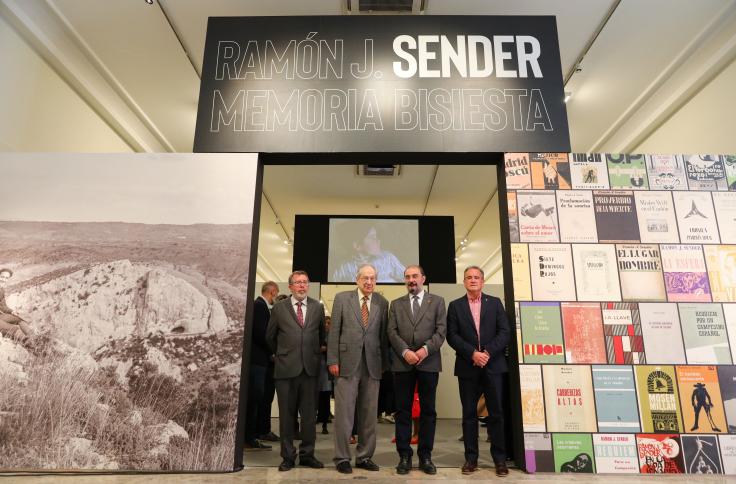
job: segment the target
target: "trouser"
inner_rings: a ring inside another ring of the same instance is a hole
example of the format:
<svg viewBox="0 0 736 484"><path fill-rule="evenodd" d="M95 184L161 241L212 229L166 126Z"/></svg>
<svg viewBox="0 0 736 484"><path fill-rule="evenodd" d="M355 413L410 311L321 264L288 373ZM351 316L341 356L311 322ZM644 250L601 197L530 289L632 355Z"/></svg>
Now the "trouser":
<svg viewBox="0 0 736 484"><path fill-rule="evenodd" d="M420 459L425 458L430 458L433 450L437 414L435 406L437 384L439 377L439 372L427 372L414 369L406 372L394 372L394 391L396 398L396 415L395 419L396 447L400 456L411 456L413 452L410 443L412 432L412 422L411 413L414 396L414 388L418 387L420 410L418 439L419 439L417 452Z"/></svg>
<svg viewBox="0 0 736 484"><path fill-rule="evenodd" d="M503 408L503 375L490 373L487 368L474 368L473 376L469 378L459 378L459 389L462 408L462 423L465 452L465 460L477 463L479 453L478 446L478 428L477 403L481 393L485 395L486 406L488 411L487 425L489 435L491 439L490 453L494 463L505 462L506 458L506 449Z"/></svg>
<svg viewBox="0 0 736 484"><path fill-rule="evenodd" d="M383 374L380 384L378 407L378 416L383 414L390 415L395 412L395 400L393 388L393 376L391 372L388 371Z"/></svg>
<svg viewBox="0 0 736 484"><path fill-rule="evenodd" d="M258 435L258 415L259 405L263 397L265 381L265 376L267 371L267 367L259 365L251 364L250 368L249 379L247 404L245 428L245 442L252 442Z"/></svg>
<svg viewBox="0 0 736 484"><path fill-rule="evenodd" d="M318 403L317 422L319 423L326 424L328 423L330 414L330 403L331 391L319 391Z"/></svg>
<svg viewBox="0 0 736 484"><path fill-rule="evenodd" d="M264 381L264 390L263 395L258 407L257 428L257 436L265 435L271 432L271 416L272 406L275 394L275 382L273 377L274 371L274 365L272 364L268 366Z"/></svg>
<svg viewBox="0 0 736 484"><path fill-rule="evenodd" d="M313 457L316 437L315 392L318 377L307 375L303 370L300 375L292 378L276 379L276 391L278 396L281 450L281 457L285 460L294 461L296 457L296 450L293 444L295 433L294 423L297 413L301 416L302 427L301 432L301 442L299 448L299 457Z"/></svg>

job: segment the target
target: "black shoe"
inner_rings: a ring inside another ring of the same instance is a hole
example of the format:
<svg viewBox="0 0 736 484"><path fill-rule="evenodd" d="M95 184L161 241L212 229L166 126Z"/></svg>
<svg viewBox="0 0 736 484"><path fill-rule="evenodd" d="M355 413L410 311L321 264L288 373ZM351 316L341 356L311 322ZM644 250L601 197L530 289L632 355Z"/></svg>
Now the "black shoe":
<svg viewBox="0 0 736 484"><path fill-rule="evenodd" d="M419 469L425 473L429 475L436 475L437 471L436 467L428 456L425 458L420 458Z"/></svg>
<svg viewBox="0 0 736 484"><path fill-rule="evenodd" d="M294 461L292 461L284 459L278 467L278 470L282 472L287 471L288 471L294 468Z"/></svg>
<svg viewBox="0 0 736 484"><path fill-rule="evenodd" d="M396 468L397 474L401 475L405 475L409 473L412 467L412 460L411 456L408 455L400 457L400 461Z"/></svg>
<svg viewBox="0 0 736 484"><path fill-rule="evenodd" d="M339 473L346 474L352 474L352 468L349 461L342 461L342 462L337 463L336 468Z"/></svg>
<svg viewBox="0 0 736 484"><path fill-rule="evenodd" d="M376 464L370 459L366 459L360 462L356 462L355 467L370 471L379 471L379 466Z"/></svg>
<svg viewBox="0 0 736 484"><path fill-rule="evenodd" d="M263 443L259 441L254 439L254 440L247 442L245 442L244 447L244 449L248 451L263 450L271 450L272 446L264 444Z"/></svg>
<svg viewBox="0 0 736 484"><path fill-rule="evenodd" d="M324 468L324 464L318 460L314 457L300 457L299 462L299 466L306 467L314 468L315 469L319 469Z"/></svg>
<svg viewBox="0 0 736 484"><path fill-rule="evenodd" d="M329 434L326 423L322 424L322 430L321 432L324 436L325 435Z"/></svg>
<svg viewBox="0 0 736 484"><path fill-rule="evenodd" d="M279 442L279 436L272 432L259 436L258 439L260 440L272 442Z"/></svg>

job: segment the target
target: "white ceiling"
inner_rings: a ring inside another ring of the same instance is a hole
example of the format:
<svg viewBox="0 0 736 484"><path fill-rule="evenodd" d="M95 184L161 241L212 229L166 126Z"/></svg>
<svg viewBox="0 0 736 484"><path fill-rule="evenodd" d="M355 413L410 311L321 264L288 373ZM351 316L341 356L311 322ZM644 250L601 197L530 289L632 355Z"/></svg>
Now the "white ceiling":
<svg viewBox="0 0 736 484"><path fill-rule="evenodd" d="M28 43L134 151L191 151L192 146L207 16L343 15L345 0L157 0L150 6L143 0L0 0L0 13ZM568 110L573 151L631 151L736 58L736 0L427 0L427 15L554 15L557 19L562 71L572 96ZM303 167L269 166L265 173L259 265L259 277L284 279L291 267L291 251L282 240L293 236L294 213L417 214L456 216L456 240L470 232L470 247L461 254L459 264L486 262L489 269L497 266L498 248L495 169L489 167L469 166L457 169L429 166L404 166L400 178L372 180L355 178L353 166Z"/></svg>

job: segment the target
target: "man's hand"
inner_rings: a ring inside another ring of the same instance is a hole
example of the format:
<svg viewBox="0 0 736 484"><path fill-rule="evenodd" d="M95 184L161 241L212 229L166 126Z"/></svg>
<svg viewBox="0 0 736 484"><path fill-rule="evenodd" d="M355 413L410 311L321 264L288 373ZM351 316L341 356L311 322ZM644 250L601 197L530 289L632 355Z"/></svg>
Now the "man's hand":
<svg viewBox="0 0 736 484"><path fill-rule="evenodd" d="M339 365L330 365L328 368L329 373L333 376L336 377L340 376L339 375Z"/></svg>
<svg viewBox="0 0 736 484"><path fill-rule="evenodd" d="M407 350L404 355L404 357L405 361L411 365L413 365L417 364L420 360L416 353L410 350Z"/></svg>
<svg viewBox="0 0 736 484"><path fill-rule="evenodd" d="M418 350L415 353L419 360L418 360L417 364L421 363L428 355L428 353L424 347L423 347Z"/></svg>
<svg viewBox="0 0 736 484"><path fill-rule="evenodd" d="M474 366L477 366L483 368L488 362L490 357L488 353L484 352L474 351L472 358Z"/></svg>

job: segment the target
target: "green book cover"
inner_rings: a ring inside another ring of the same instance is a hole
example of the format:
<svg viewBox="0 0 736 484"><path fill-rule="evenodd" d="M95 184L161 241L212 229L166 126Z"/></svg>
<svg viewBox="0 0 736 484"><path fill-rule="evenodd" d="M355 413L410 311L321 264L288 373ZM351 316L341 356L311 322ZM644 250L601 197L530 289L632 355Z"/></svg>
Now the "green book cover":
<svg viewBox="0 0 736 484"><path fill-rule="evenodd" d="M590 473L596 473L594 457L592 438L591 434L553 434L553 449L555 466L555 470L559 472Z"/></svg>
<svg viewBox="0 0 736 484"><path fill-rule="evenodd" d="M646 190L649 188L646 167L645 155L641 154L606 154L605 156L608 167L609 179L611 189L639 189Z"/></svg>
<svg viewBox="0 0 736 484"><path fill-rule="evenodd" d="M524 357L524 363L565 363L564 349L559 302L520 302L521 327Z"/></svg>
<svg viewBox="0 0 736 484"><path fill-rule="evenodd" d="M679 395L674 366L639 365L634 367L642 427L644 433L679 433L683 431L681 411L678 396Z"/></svg>

